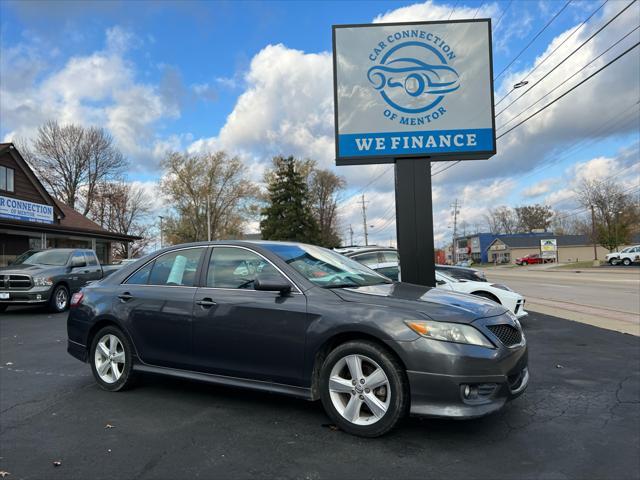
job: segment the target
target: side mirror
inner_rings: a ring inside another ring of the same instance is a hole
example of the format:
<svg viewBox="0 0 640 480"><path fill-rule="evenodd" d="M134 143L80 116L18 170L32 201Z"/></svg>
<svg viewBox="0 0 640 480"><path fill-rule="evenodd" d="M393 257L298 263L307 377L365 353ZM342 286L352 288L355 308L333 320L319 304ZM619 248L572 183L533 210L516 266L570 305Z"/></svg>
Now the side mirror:
<svg viewBox="0 0 640 480"><path fill-rule="evenodd" d="M72 257L70 266L73 268L84 267L86 266L86 261L82 258L76 257Z"/></svg>
<svg viewBox="0 0 640 480"><path fill-rule="evenodd" d="M275 276L258 276L254 282L254 286L255 290L262 291L274 291L279 292L284 295L290 293L291 289L291 285L288 281L281 277Z"/></svg>
<svg viewBox="0 0 640 480"><path fill-rule="evenodd" d="M445 285L446 283L445 281L441 280L437 280L436 283L436 285Z"/></svg>

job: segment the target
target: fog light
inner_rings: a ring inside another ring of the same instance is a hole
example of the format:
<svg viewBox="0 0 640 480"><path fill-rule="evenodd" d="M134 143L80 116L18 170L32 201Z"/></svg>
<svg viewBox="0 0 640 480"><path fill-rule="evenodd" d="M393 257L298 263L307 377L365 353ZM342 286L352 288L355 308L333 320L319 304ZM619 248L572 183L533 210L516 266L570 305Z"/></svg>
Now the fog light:
<svg viewBox="0 0 640 480"><path fill-rule="evenodd" d="M465 398L469 398L470 392L471 390L469 385L466 385L464 388L464 396Z"/></svg>
<svg viewBox="0 0 640 480"><path fill-rule="evenodd" d="M36 297L37 300L42 300L42 296L41 294L37 294Z"/></svg>

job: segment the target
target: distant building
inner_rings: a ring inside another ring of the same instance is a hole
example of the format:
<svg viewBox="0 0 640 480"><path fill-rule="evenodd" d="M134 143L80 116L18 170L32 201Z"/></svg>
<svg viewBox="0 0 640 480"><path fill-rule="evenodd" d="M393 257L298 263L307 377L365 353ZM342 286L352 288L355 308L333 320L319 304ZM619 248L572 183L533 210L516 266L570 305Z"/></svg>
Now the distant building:
<svg viewBox="0 0 640 480"><path fill-rule="evenodd" d="M52 197L43 186L36 174L29 166L12 143L0 143L0 266L5 265L29 249L56 248L86 248L93 249L102 263L111 263L112 242L132 242L140 238L108 231L62 202Z"/></svg>

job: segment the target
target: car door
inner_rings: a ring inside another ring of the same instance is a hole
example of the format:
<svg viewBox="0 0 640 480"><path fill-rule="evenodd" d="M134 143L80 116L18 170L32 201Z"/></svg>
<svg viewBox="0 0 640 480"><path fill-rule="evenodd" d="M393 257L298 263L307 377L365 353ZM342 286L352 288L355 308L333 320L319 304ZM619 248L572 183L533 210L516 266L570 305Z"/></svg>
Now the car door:
<svg viewBox="0 0 640 480"><path fill-rule="evenodd" d="M198 288L195 298L193 329L194 357L199 370L210 373L295 385L301 385L305 340L308 322L305 296L292 283L292 291L288 294L253 289L253 281L259 274L284 277L278 269L263 256L245 247L233 246L216 246L212 249L204 278L204 286Z"/></svg>
<svg viewBox="0 0 640 480"><path fill-rule="evenodd" d="M84 270L85 271L84 276L85 284L88 282L100 280L102 277L102 269L96 257L94 252L90 251L85 251L84 253L86 261L86 266Z"/></svg>
<svg viewBox="0 0 640 480"><path fill-rule="evenodd" d="M69 274L67 278L70 290L73 293L81 289L86 283L85 279L88 272L84 252L77 250L73 251L68 261Z"/></svg>
<svg viewBox="0 0 640 480"><path fill-rule="evenodd" d="M174 250L161 255L134 272L118 287L113 309L116 316L124 323L132 338L137 351L143 362L152 365L186 369L192 369L192 312L197 280L201 263L206 247L193 247Z"/></svg>

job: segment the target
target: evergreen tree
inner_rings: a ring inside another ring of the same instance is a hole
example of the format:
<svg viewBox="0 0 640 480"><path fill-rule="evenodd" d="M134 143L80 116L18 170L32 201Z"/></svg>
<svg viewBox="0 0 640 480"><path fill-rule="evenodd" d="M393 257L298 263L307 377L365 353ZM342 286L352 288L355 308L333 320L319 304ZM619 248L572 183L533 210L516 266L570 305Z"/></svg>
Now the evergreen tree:
<svg viewBox="0 0 640 480"><path fill-rule="evenodd" d="M262 210L263 219L260 224L263 239L297 241L308 243L319 243L320 237L318 224L313 214L309 199L309 190L303 174L296 167L296 160L292 157L275 157L274 162L274 170L268 177L268 206Z"/></svg>

